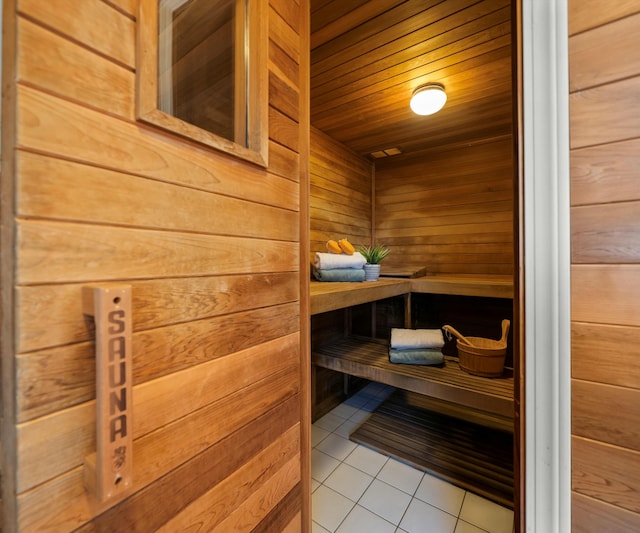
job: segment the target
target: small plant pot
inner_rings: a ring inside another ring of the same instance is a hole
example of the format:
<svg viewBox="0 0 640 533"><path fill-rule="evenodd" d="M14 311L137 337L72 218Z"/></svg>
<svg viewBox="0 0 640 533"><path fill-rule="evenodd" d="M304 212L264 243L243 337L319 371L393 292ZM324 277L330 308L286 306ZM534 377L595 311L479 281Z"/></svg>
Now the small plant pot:
<svg viewBox="0 0 640 533"><path fill-rule="evenodd" d="M376 281L379 279L381 266L380 264L364 264L365 276L365 281Z"/></svg>

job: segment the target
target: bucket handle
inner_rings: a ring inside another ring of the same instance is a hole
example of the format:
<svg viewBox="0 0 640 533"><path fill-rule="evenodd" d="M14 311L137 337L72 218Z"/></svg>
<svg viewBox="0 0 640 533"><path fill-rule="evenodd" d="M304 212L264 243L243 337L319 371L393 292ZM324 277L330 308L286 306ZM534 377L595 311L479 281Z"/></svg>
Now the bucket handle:
<svg viewBox="0 0 640 533"><path fill-rule="evenodd" d="M464 336L456 330L456 329L449 325L444 325L442 329L446 332L446 336L449 341L455 336L458 340L469 346L473 346L473 344Z"/></svg>
<svg viewBox="0 0 640 533"><path fill-rule="evenodd" d="M508 319L504 319L502 322L502 336L500 340L506 344L507 338L508 333L510 325L510 321Z"/></svg>

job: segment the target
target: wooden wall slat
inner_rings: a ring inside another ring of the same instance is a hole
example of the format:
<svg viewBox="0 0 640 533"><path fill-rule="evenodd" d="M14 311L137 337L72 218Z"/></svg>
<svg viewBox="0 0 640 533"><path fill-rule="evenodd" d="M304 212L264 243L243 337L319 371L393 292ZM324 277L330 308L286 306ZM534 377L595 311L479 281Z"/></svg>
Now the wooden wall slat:
<svg viewBox="0 0 640 533"><path fill-rule="evenodd" d="M640 452L629 450L576 436L572 436L572 487L575 492L610 503L636 513L640 513Z"/></svg>
<svg viewBox="0 0 640 533"><path fill-rule="evenodd" d="M609 263L640 263L640 201L634 202L620 202L590 206L572 207L571 212L571 255L573 264L588 263L596 263L600 264Z"/></svg>
<svg viewBox="0 0 640 533"><path fill-rule="evenodd" d="M632 531L640 527L640 432L640 364L636 347L640 330L640 308L637 303L640 255L639 224L638 150L640 135L640 60L637 26L640 21L640 7L637 2L623 1L613 4L598 0L569 0L569 61L571 160L571 225L572 409L572 531Z"/></svg>
<svg viewBox="0 0 640 533"><path fill-rule="evenodd" d="M257 348L242 350L225 358L199 365L175 374L176 387L173 387L169 376L134 387L134 410L136 414L133 423L133 437L137 440L150 434L157 428L164 427L203 409L215 405L219 398L241 393L243 387L254 388L256 383L297 367L298 350L291 346L295 336L283 347L288 350L284 356L279 353L275 342L260 345L265 354L256 357ZM18 425L18 434L21 447L18 477L19 492L27 490L81 464L85 456L92 452L95 445L95 403L91 401ZM262 369L253 373L247 359L261 361L268 370ZM192 398L184 398L185 391L205 388L205 384L210 389ZM53 446L65 448L55 455L57 460L45 461ZM233 378L226 382L222 381L224 377ZM187 388L178 388L181 383ZM199 380L197 372L202 372ZM70 438L74 443L67 443Z"/></svg>
<svg viewBox="0 0 640 533"><path fill-rule="evenodd" d="M569 31L570 35L596 27L633 14L638 12L636 0L619 0L614 3L607 0L569 0L568 5L568 9Z"/></svg>
<svg viewBox="0 0 640 533"><path fill-rule="evenodd" d="M285 53L299 65L300 59L299 38L294 29L286 22L275 8L272 5L269 11L269 28L270 36Z"/></svg>
<svg viewBox="0 0 640 533"><path fill-rule="evenodd" d="M285 498L296 485L295 481L300 478L300 456L291 460L264 485L254 493L226 519L220 525L223 531L249 531L258 525L277 504L281 500Z"/></svg>
<svg viewBox="0 0 640 533"><path fill-rule="evenodd" d="M633 327L599 324L573 321L572 326L572 378L593 381L626 387L637 387L640 373L640 327Z"/></svg>
<svg viewBox="0 0 640 533"><path fill-rule="evenodd" d="M300 170L300 159L297 153L270 140L269 147L269 159L270 169L273 174L284 177L296 182L299 182Z"/></svg>
<svg viewBox="0 0 640 533"><path fill-rule="evenodd" d="M66 98L79 101L88 100L91 105L106 112L115 114L133 120L135 115L134 103L131 96L134 92L135 77L133 72L105 58L96 57L95 53L29 21L20 18L18 28L19 46L29 50L29 56L21 55L18 59L18 79L36 86L45 87L49 90ZM52 76L52 72L66 72L66 75Z"/></svg>
<svg viewBox="0 0 640 533"><path fill-rule="evenodd" d="M570 91L583 90L594 85L610 82L640 74L640 35L637 30L640 25L640 14L635 14L576 36L570 40L569 63L571 71L570 78Z"/></svg>
<svg viewBox="0 0 640 533"><path fill-rule="evenodd" d="M312 127L312 145L314 149L310 155L311 161L317 163L317 168L313 171L319 175L330 176L334 174L350 180L356 180L357 183L363 184L370 183L370 179L372 167L372 163L367 159L359 157L341 143L332 138L317 128Z"/></svg>
<svg viewBox="0 0 640 533"><path fill-rule="evenodd" d="M132 349L138 351L139 356L134 355L134 379L136 383L183 369L190 365L196 364L281 337L285 337L297 330L296 325L300 318L297 303L279 305L181 325L176 325L142 332L134 336ZM194 342L194 334L197 338L203 342Z"/></svg>
<svg viewBox="0 0 640 533"><path fill-rule="evenodd" d="M286 473L286 468L290 468L291 460L297 461L299 469L299 426L294 426L224 480L188 506L157 530L158 533L172 533L178 531L202 530L207 531L248 531L255 523L246 523L239 527L224 529L222 522L229 519L231 514L240 510L245 502L267 484L272 482L270 478ZM253 520L259 520L256 511L268 511L264 507L245 514ZM291 479L285 475L284 483L291 483Z"/></svg>
<svg viewBox="0 0 640 533"><path fill-rule="evenodd" d="M95 51L132 69L135 68L135 25L133 20L101 0L87 0L73 6L73 16L69 16L69 6L66 0L52 0L44 3L38 0L19 0L19 11L64 35L89 47ZM124 0L119 0L126 11L130 13L134 5L137 10L137 2L130 0L128 6ZM105 38L104 28L108 28L109 34L118 38Z"/></svg>
<svg viewBox="0 0 640 533"><path fill-rule="evenodd" d="M295 31L299 24L301 13L300 1L278 0L270 0L270 4L275 12Z"/></svg>
<svg viewBox="0 0 640 533"><path fill-rule="evenodd" d="M138 0L102 0L106 3L121 11L123 13L130 16L134 20L137 16Z"/></svg>
<svg viewBox="0 0 640 533"><path fill-rule="evenodd" d="M296 279L289 273L253 274L210 277L169 278L154 280L126 280L132 286L133 330L141 330L207 318L220 315L295 301L300 296ZM78 284L23 286L17 289L17 309L21 326L18 338L18 352L29 352L55 346L90 340L90 333L82 313L78 312L82 285Z"/></svg>
<svg viewBox="0 0 640 533"><path fill-rule="evenodd" d="M189 416L184 419L134 441L134 482L139 489L169 473L183 463L256 418L297 393L297 377L299 370L296 366L292 371L280 372L271 379L262 381L247 390L240 390ZM19 523L24 530L66 530L78 527L95 516L83 486L81 466L19 495ZM75 446L76 460L81 462L86 453L91 453L91 448ZM30 460L24 451L20 461ZM46 457L50 458L50 447L45 448ZM180 442L180 447L175 447L174 442Z"/></svg>
<svg viewBox="0 0 640 533"><path fill-rule="evenodd" d="M264 519L252 529L251 533L269 533L273 531L279 531L282 533L297 533L309 528L302 525L302 515L300 512L296 513L297 506L295 502L299 501L302 490L302 484L299 484L293 488ZM292 519L286 520L293 515Z"/></svg>
<svg viewBox="0 0 640 533"><path fill-rule="evenodd" d="M571 204L575 205L640 200L640 189L638 175L638 167L634 158L640 151L640 139L632 140L575 150L571 150Z"/></svg>
<svg viewBox="0 0 640 533"><path fill-rule="evenodd" d="M270 104L275 108L293 120L299 122L299 94L296 89L292 87L280 77L274 73L270 71L269 80L269 92Z"/></svg>
<svg viewBox="0 0 640 533"><path fill-rule="evenodd" d="M513 183L512 148L510 142L505 139L476 146L457 148L426 154L419 158L391 158L376 162L376 180L375 239L389 246L392 251L384 263L391 268L417 269L426 267L427 272L513 274Z"/></svg>
<svg viewBox="0 0 640 533"><path fill-rule="evenodd" d="M214 194L199 190L142 178L104 169L25 152L19 152L16 163L21 175L18 183L19 205L19 215L79 222L88 222L145 228L200 232L251 237L268 236L277 240L294 241L297 237L296 222L298 214L293 211ZM182 210L166 209L175 204L189 205L188 215ZM158 220L157 212L163 212L167 215ZM250 211L251 217L245 215Z"/></svg>
<svg viewBox="0 0 640 533"><path fill-rule="evenodd" d="M269 52L270 70L289 83L295 86L297 85L296 81L299 77L300 67L297 61L292 58L276 43L270 40L269 45Z"/></svg>
<svg viewBox="0 0 640 533"><path fill-rule="evenodd" d="M239 491L240 478L265 480L245 486L241 503L226 502L222 519L237 524L250 515L251 529L266 523L286 525L302 520L301 464L308 463L308 451L302 447L301 407L308 399L300 363L306 353L300 336L300 206L307 203L301 185L301 149L307 127L302 127L306 73L300 64L304 3L270 0L268 40L270 93L269 168L254 165L135 120L138 0L87 0L76 5L70 17L68 2L20 0L4 10L8 39L15 33L16 76L8 76L5 94L14 94L15 123L3 125L3 132L15 132L14 149L5 153L16 176L3 176L3 186L15 182L15 215L10 230L16 237L14 286L1 288L16 295L15 309L1 309L15 317L17 423L15 431L17 491L7 503L6 531L154 531L179 514L192 520L193 504L226 479L224 493ZM82 313L81 286L110 280L133 285L134 431L134 486L127 498L108 509L91 502L83 483L83 459L96 448L92 328ZM253 458L270 445L277 453L261 464ZM286 459L281 456L282 434L296 435L288 441Z"/></svg>
<svg viewBox="0 0 640 533"><path fill-rule="evenodd" d="M598 441L613 444L633 450L640 451L640 389L626 388L573 379L571 388L572 394L572 434Z"/></svg>
<svg viewBox="0 0 640 533"><path fill-rule="evenodd" d="M572 493L572 533L600 533L604 532L613 533L627 533L640 530L640 515L633 513L621 508L577 493Z"/></svg>
<svg viewBox="0 0 640 533"><path fill-rule="evenodd" d="M95 376L92 370L92 365L95 355L92 345L85 343L63 348L54 349L28 356L19 356L17 363L17 387L21 397L17 404L17 420L23 422L83 403L95 398ZM197 366L202 375L198 378L206 382L209 368L223 368L218 373L222 376L235 359L235 354L216 354L190 349L189 356L194 359L200 359L204 362ZM268 357L273 350L281 349L286 351L288 357L295 352L294 338L286 337L269 340L252 346L241 348L239 353L247 354L247 357L255 357L255 351L265 352L260 357ZM134 393L141 397L140 402L145 402L147 388L134 389ZM190 375L186 367L180 376L176 376L176 381L187 379ZM139 379L140 384L154 383L149 378ZM144 424L148 424L157 417L148 415ZM157 399L158 403L164 405L165 401L164 396ZM166 419L167 413L162 410L158 415ZM214 336L208 340L215 343L219 339ZM181 405L190 405L190 402L183 401ZM233 372L236 367L230 367L228 371ZM255 374L262 376L262 369ZM154 385L148 385L153 393ZM274 329L279 333L284 328ZM151 356L164 354L150 353ZM159 379L167 379L165 374ZM260 326L261 331L267 328ZM245 320L252 318L244 316ZM274 335L273 330L268 334ZM172 394L166 396L172 398Z"/></svg>
<svg viewBox="0 0 640 533"><path fill-rule="evenodd" d="M315 186L310 187L310 194L311 198L310 207L319 209L330 210L337 204L346 210L354 213L357 217L368 216L371 208L369 198L364 198L364 194L359 194L356 192L351 196L349 196L349 189L337 183L332 184L329 180L323 179L316 175L314 178ZM334 186L334 191L330 189Z"/></svg>
<svg viewBox="0 0 640 533"><path fill-rule="evenodd" d="M472 220L487 222L503 221L510 218L508 210L510 203L507 199L479 203L446 205L439 206L430 204L429 212L432 217L427 217L420 213L409 211L409 215L399 208L398 204L389 204L379 209L379 213L384 213L385 222L379 225L380 229L390 229L396 227L402 227L414 225L419 226L426 224L435 225L449 225L456 222L468 222ZM420 207L419 203L415 202L415 208Z"/></svg>
<svg viewBox="0 0 640 533"><path fill-rule="evenodd" d="M394 213L407 214L406 218L411 218L417 214L424 216L425 212L430 212L431 205L438 210L438 214L442 216L448 207L475 205L482 211L486 203L500 202L504 205L512 196L508 181L503 180L488 179L483 183L464 185L451 184L449 188L434 189L423 187L423 191L405 195L384 196L377 195L378 200L375 205L380 208L380 216L384 217L387 213ZM402 208L406 201L406 210ZM398 174L399 179L401 175L401 169ZM427 175L424 182L428 181Z"/></svg>
<svg viewBox="0 0 640 533"><path fill-rule="evenodd" d="M299 147L298 128L298 124L290 118L276 109L270 107L269 114L270 138L274 141L294 151L298 151Z"/></svg>
<svg viewBox="0 0 640 533"><path fill-rule="evenodd" d="M571 308L572 321L635 326L640 325L640 287L637 282L640 277L640 265L573 265L571 271L571 289L572 293Z"/></svg>
<svg viewBox="0 0 640 533"><path fill-rule="evenodd" d="M326 252L326 240L348 238L355 247L371 244L371 184L373 168L372 163L360 157L316 128L311 129L310 186L310 259L312 263L315 252Z"/></svg>
<svg viewBox="0 0 640 533"><path fill-rule="evenodd" d="M144 533L155 530L190 503L230 475L238 468L295 423L298 418L298 409L297 398L293 397L256 419L254 424L249 424L213 445L161 478L155 483L144 487L118 505L97 516L95 520L86 523L78 528L78 533L94 533L107 530L125 530L135 533ZM75 484L65 485L60 482L60 486L73 490ZM80 506L81 512L85 512L84 507Z"/></svg>
<svg viewBox="0 0 640 533"><path fill-rule="evenodd" d="M20 110L18 114L17 142L19 146L30 150L52 155L63 154L63 159L70 159L105 168L227 195L238 198L249 198L256 202L294 210L298 210L298 187L296 182L275 176L252 165L239 165L229 156L219 154L167 134L161 134L157 130L122 121L37 91L29 87L18 86L18 101Z"/></svg>
<svg viewBox="0 0 640 533"><path fill-rule="evenodd" d="M571 149L640 137L640 77L632 78L574 93L570 95L570 115Z"/></svg>
<svg viewBox="0 0 640 533"><path fill-rule="evenodd" d="M165 232L86 225L25 220L19 224L17 245L20 253L18 280L22 284L127 279L156 277L231 274L252 272L296 271L298 254L297 244L293 242L272 241L214 235L210 236L189 233Z"/></svg>

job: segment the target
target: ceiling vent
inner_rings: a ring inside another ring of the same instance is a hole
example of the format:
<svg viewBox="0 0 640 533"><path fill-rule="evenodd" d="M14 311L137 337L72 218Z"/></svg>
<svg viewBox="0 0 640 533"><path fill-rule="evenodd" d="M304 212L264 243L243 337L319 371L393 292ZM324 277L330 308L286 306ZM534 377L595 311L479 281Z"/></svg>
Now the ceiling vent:
<svg viewBox="0 0 640 533"><path fill-rule="evenodd" d="M400 149L398 148L390 148L388 149L387 149L370 153L370 156L375 159L378 159L390 156L397 155L402 153Z"/></svg>

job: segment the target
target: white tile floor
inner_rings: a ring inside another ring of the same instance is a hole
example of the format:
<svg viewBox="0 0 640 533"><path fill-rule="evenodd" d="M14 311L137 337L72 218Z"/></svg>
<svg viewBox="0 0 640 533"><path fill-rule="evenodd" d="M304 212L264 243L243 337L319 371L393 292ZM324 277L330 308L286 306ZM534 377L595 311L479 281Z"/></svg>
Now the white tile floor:
<svg viewBox="0 0 640 533"><path fill-rule="evenodd" d="M312 425L312 507L313 533L513 533L513 512L484 498L434 477L394 459L348 440L349 433L365 419L394 389L373 382Z"/></svg>

